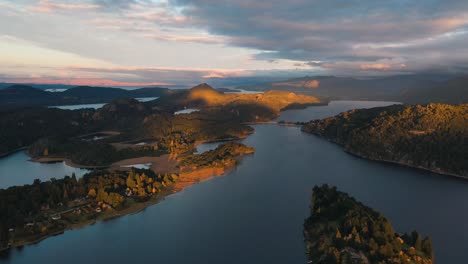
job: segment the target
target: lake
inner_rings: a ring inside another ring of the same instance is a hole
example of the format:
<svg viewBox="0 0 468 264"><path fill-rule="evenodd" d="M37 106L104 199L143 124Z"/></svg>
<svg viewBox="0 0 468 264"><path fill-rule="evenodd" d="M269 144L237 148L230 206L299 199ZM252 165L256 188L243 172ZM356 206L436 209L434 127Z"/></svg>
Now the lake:
<svg viewBox="0 0 468 264"><path fill-rule="evenodd" d="M306 263L305 250L302 231L304 219L309 216L309 199L313 185L326 183L334 185L385 215L399 232L416 230L431 237L437 263L465 263L468 255L468 181L408 168L364 160L343 152L342 148L313 135L302 133L298 127L286 127L275 125L255 125L255 133L241 142L256 148L256 154L244 157L237 168L226 175L194 185L139 213L100 223L44 240L38 244L11 251L10 255L1 261L8 263L133 263L154 262L167 264L206 263L256 263ZM334 102L328 106L286 111L279 119L299 121L335 115L346 109L368 107L368 102ZM382 102L378 105L393 104Z"/></svg>
<svg viewBox="0 0 468 264"><path fill-rule="evenodd" d="M174 112L175 115L182 114L188 114L199 111L199 109L193 108L188 108L186 109L185 109Z"/></svg>
<svg viewBox="0 0 468 264"><path fill-rule="evenodd" d="M46 181L52 178L62 178L66 175L71 176L74 172L77 178L83 176L89 170L70 167L63 162L51 163L38 163L29 161L30 159L25 153L24 151L19 151L13 154L0 158L0 188L6 188L19 185L32 184L35 179L39 179L42 181Z"/></svg>
<svg viewBox="0 0 468 264"><path fill-rule="evenodd" d="M65 110L72 110L85 109L89 108L96 109L102 108L106 103L98 103L94 104L85 104L71 105L53 106L49 106L49 108L57 108ZM160 97L146 97L144 98L134 98L137 100L141 102L146 102L158 99Z"/></svg>

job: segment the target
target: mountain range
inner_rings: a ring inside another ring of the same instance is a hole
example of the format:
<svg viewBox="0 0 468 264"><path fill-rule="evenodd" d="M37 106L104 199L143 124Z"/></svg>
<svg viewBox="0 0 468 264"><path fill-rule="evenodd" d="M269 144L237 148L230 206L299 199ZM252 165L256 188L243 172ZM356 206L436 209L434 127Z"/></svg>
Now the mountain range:
<svg viewBox="0 0 468 264"><path fill-rule="evenodd" d="M61 92L51 92L35 88L28 85L13 85L0 90L0 108L2 110L28 106L39 106L62 105L83 104L102 103L106 103L118 98L123 98L127 97L131 98L152 97L159 97L166 94L170 94L172 90L165 88L143 88L132 90L127 90L119 88L98 87L80 86L71 88Z"/></svg>
<svg viewBox="0 0 468 264"><path fill-rule="evenodd" d="M239 86L240 89L262 91L274 89L306 94L321 97L327 97L333 100L375 100L398 101L406 103L429 103L433 102L448 103L463 103L468 101L468 76L449 76L433 74L423 74L419 75L403 75L386 77L370 78L361 78L326 76L306 77L291 79L284 81L267 82L259 84Z"/></svg>

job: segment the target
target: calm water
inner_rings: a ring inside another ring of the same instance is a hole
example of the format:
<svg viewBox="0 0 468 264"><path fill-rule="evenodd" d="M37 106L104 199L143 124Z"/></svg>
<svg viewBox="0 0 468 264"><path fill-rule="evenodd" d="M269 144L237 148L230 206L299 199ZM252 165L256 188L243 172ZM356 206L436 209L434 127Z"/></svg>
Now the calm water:
<svg viewBox="0 0 468 264"><path fill-rule="evenodd" d="M95 104L86 104L72 105L52 106L49 107L53 108L57 108L65 110L73 110L90 108L94 109L98 109L103 107L106 103L99 103ZM137 100L141 102L146 102L158 99L160 97L146 97L144 98L134 98Z"/></svg>
<svg viewBox="0 0 468 264"><path fill-rule="evenodd" d="M182 114L190 114L190 113L199 111L199 109L193 108L189 108L185 109L174 112L175 115Z"/></svg>
<svg viewBox="0 0 468 264"><path fill-rule="evenodd" d="M13 250L9 258L2 260L8 263L134 263L153 262L169 264L204 263L256 263L305 263L302 224L308 213L309 199L313 185L326 183L334 185L381 212L391 220L397 231L410 231L414 229L431 236L437 263L465 263L468 254L468 182L457 179L411 169L363 160L345 153L340 147L312 135L302 133L299 128L270 125L257 125L255 133L242 142L256 148L256 154L245 157L237 168L227 175L197 184L169 197L162 203L149 207L143 212L87 227L47 239L36 245L26 247L21 250ZM345 110L339 103L321 109L313 118L329 116ZM301 112L284 112L283 119L303 121ZM348 107L366 107L363 103L357 102ZM314 111L314 107L302 111Z"/></svg>
<svg viewBox="0 0 468 264"><path fill-rule="evenodd" d="M52 178L62 178L66 175L71 176L73 172L74 172L78 178L85 174L89 170L70 167L63 162L44 164L29 161L29 157L22 151L20 151L0 159L0 189L18 185L31 184L33 183L34 179L39 179L42 181L46 181Z"/></svg>

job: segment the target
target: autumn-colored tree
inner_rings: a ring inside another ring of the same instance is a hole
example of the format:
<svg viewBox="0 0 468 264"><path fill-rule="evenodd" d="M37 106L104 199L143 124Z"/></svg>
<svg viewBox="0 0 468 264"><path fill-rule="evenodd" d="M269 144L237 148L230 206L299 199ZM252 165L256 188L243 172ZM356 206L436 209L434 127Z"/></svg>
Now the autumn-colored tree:
<svg viewBox="0 0 468 264"><path fill-rule="evenodd" d="M131 171L128 176L126 180L126 185L130 188L134 188L136 187L136 183L134 179L134 176L133 171Z"/></svg>
<svg viewBox="0 0 468 264"><path fill-rule="evenodd" d="M88 196L92 197L96 197L96 192L94 188L93 188L89 190L88 195Z"/></svg>

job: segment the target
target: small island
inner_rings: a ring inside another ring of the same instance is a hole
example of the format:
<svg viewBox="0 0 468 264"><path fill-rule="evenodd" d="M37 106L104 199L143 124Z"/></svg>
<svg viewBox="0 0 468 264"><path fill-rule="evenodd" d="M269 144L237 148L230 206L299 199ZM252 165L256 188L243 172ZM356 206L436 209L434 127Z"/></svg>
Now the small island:
<svg viewBox="0 0 468 264"><path fill-rule="evenodd" d="M418 232L414 231L410 234L401 235L395 232L389 221L379 213L357 201L345 193L337 191L336 187L323 186L314 186L311 201L311 216L304 221L304 233L307 253L308 263L321 263L325 264L342 263L371 263L414 264L418 263L427 264L433 263L433 255L430 237L423 238Z"/></svg>

